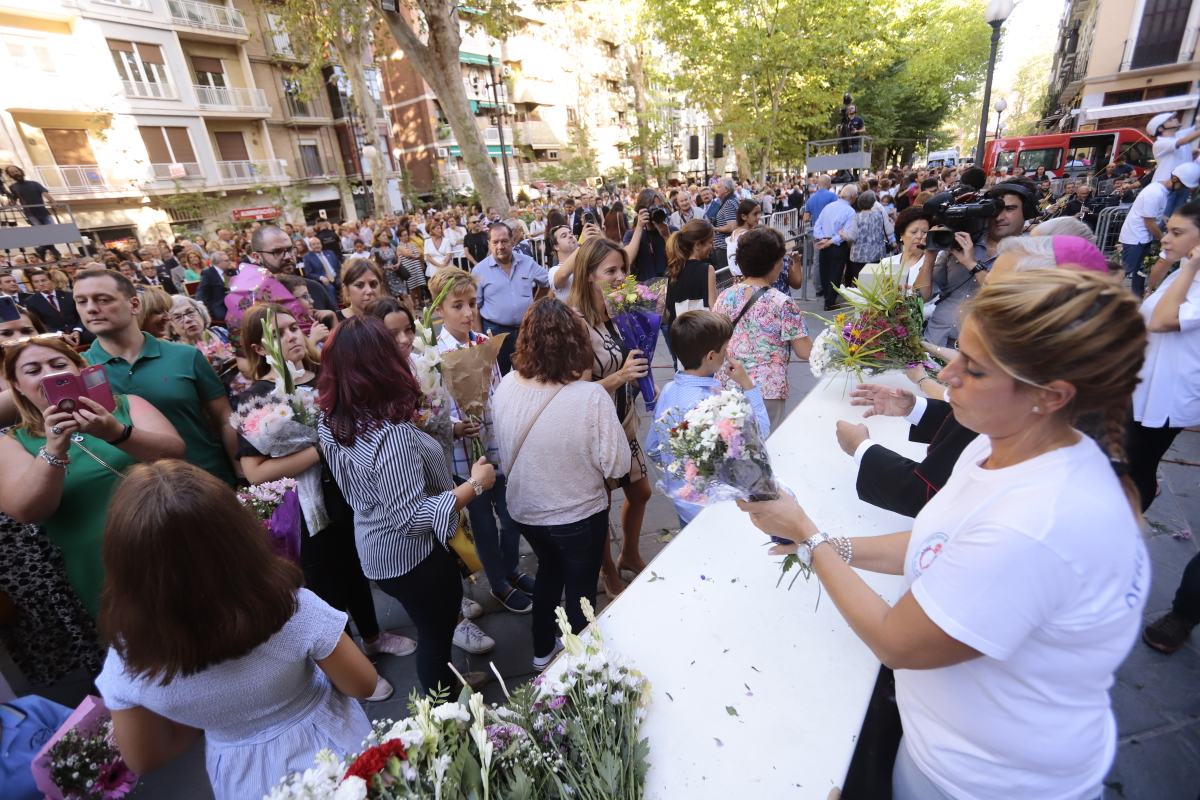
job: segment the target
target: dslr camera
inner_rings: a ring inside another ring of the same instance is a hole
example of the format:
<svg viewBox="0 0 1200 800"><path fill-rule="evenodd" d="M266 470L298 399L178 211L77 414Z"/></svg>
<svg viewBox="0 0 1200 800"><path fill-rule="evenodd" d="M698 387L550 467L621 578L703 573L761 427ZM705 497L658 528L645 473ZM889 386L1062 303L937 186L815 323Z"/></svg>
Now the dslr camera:
<svg viewBox="0 0 1200 800"><path fill-rule="evenodd" d="M966 232L977 244L987 232L989 221L998 216L1005 207L1002 198L989 196L968 185L959 184L931 198L924 204L924 209L934 216L926 241L926 252L937 252L958 249L955 237L955 232Z"/></svg>
<svg viewBox="0 0 1200 800"><path fill-rule="evenodd" d="M667 218L667 213L665 209L661 207L655 207L650 210L650 222L657 224L662 224L666 222Z"/></svg>

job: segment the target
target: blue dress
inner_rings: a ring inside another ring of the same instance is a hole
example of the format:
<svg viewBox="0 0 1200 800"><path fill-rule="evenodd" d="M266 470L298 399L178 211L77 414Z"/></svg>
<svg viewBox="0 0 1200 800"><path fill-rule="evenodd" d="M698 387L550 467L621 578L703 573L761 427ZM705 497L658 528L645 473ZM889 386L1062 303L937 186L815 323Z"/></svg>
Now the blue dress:
<svg viewBox="0 0 1200 800"><path fill-rule="evenodd" d="M335 689L316 662L332 654L348 619L305 588L299 590L297 611L277 633L243 657L214 665L196 674L176 678L167 685L127 674L121 657L110 648L102 673L95 682L109 710L143 707L177 723L204 730L206 742L206 766L216 800L258 800L288 774L311 768L316 752L327 747L340 756L359 751L370 729L370 722L358 702Z"/></svg>

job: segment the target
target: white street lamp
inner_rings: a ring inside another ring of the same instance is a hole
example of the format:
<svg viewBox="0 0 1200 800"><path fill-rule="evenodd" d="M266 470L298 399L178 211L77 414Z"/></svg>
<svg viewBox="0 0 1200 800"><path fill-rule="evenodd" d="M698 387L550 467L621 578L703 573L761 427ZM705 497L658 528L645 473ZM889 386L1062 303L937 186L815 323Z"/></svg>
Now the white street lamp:
<svg viewBox="0 0 1200 800"><path fill-rule="evenodd" d="M981 118L978 134L976 153L976 166L983 166L984 149L988 111L1001 27L1004 22L1012 12L1014 4L1013 0L990 0L984 15L985 19L992 28L990 52L982 105Z"/></svg>
<svg viewBox="0 0 1200 800"><path fill-rule="evenodd" d="M996 132L995 139L999 139L1001 134L1001 121L1002 115L1009 105L1003 97L999 97L993 105L993 109L997 114Z"/></svg>

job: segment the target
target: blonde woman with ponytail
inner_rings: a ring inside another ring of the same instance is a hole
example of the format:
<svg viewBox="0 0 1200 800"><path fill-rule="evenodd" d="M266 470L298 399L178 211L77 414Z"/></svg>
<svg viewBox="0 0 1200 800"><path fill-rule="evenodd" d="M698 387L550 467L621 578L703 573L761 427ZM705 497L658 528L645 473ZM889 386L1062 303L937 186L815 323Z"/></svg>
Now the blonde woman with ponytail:
<svg viewBox="0 0 1200 800"><path fill-rule="evenodd" d="M995 277L970 303L962 323L958 357L942 373L957 420L980 435L966 447L946 485L917 515L911 532L833 540L792 499L740 504L757 527L802 544L775 547L772 552L802 552L852 629L894 673L904 734L892 776L895 800L958 798L997 800L1019 797L1096 800L1116 750L1116 726L1107 689L1138 633L1149 586L1149 562L1139 529L1139 506L1114 467L1124 466L1124 425L1145 349L1145 327L1132 294L1104 276L1067 270L1035 270ZM882 600L854 569L904 575L909 588L893 607ZM1075 429L1080 416L1102 421L1097 442Z"/></svg>

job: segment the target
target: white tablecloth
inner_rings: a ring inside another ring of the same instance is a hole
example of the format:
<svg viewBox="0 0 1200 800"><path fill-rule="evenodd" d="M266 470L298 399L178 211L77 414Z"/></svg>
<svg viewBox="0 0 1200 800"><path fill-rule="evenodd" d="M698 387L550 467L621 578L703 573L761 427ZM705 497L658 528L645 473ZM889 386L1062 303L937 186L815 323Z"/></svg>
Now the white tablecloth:
<svg viewBox="0 0 1200 800"><path fill-rule="evenodd" d="M651 745L647 798L824 798L843 782L878 671L879 662L849 627L815 580L777 587L780 558L766 555L766 539L731 502L705 509L602 614L598 621L610 649L629 657L653 682L653 700L643 730ZM862 421L862 410L848 405L849 381L842 375L825 379L808 395L768 441L774 468L820 528L836 535L873 535L908 529L912 520L862 503L855 493L856 464L837 447L833 426L838 419ZM867 421L874 440L911 457L920 458L925 446L907 442L908 425L901 419L874 417ZM863 573L872 587L891 603L901 594L902 578ZM874 381L911 387L899 374Z"/></svg>

